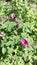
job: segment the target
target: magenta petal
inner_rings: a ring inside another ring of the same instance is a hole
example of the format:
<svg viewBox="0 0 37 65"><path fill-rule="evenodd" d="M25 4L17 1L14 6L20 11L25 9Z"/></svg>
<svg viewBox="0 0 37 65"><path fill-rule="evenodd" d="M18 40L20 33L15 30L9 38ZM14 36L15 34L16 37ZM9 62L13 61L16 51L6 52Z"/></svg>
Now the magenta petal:
<svg viewBox="0 0 37 65"><path fill-rule="evenodd" d="M23 39L20 40L20 44L22 44L26 46L28 46L28 41L27 40L23 38Z"/></svg>
<svg viewBox="0 0 37 65"><path fill-rule="evenodd" d="M16 14L12 13L14 14L11 14L11 18L14 19L16 18Z"/></svg>

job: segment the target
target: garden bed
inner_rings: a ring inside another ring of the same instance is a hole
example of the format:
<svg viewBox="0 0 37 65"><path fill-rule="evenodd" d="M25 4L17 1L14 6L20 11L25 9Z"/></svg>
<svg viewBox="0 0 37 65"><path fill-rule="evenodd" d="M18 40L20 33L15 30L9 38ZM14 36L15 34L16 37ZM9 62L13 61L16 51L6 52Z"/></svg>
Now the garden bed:
<svg viewBox="0 0 37 65"><path fill-rule="evenodd" d="M8 2L5 0L1 0L0 3L0 65L37 65L37 0L16 0L8 1Z"/></svg>

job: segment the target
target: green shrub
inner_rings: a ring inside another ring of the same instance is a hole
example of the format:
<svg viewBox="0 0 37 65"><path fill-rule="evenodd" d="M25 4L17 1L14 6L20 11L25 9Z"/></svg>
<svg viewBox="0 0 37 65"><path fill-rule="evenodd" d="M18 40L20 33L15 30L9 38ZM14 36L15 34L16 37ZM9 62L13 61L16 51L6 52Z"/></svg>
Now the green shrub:
<svg viewBox="0 0 37 65"><path fill-rule="evenodd" d="M0 5L0 65L34 65L35 62L35 65L37 65L37 4L36 3L33 3L29 0L23 0L25 1L17 0L11 0L13 1L9 2L0 1L1 2ZM27 39L28 43L28 46L22 45L20 44L20 40L23 38ZM14 14L12 13L16 14L16 18L14 19L11 18L11 14ZM21 23L18 24L18 19ZM36 1L37 3L37 0L34 0L34 2ZM2 15L2 19L1 17Z"/></svg>

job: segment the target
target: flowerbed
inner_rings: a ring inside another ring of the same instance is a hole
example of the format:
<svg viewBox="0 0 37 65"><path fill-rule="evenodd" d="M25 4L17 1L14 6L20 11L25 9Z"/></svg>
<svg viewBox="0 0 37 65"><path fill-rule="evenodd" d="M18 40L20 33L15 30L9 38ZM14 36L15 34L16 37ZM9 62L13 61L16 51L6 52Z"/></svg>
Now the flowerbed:
<svg viewBox="0 0 37 65"><path fill-rule="evenodd" d="M0 1L0 65L37 65L37 3L36 5L37 1L37 0L30 0L32 1L28 0L23 0L25 1L21 0L13 0L8 2L4 1Z"/></svg>

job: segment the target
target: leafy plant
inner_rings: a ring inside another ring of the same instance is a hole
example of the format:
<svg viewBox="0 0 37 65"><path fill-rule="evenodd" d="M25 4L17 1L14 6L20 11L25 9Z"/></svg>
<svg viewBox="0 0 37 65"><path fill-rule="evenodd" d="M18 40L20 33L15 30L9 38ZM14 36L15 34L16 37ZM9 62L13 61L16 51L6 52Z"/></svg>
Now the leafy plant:
<svg viewBox="0 0 37 65"><path fill-rule="evenodd" d="M37 3L36 5L37 1L37 0L13 0L9 2L6 2L2 0L3 1L0 1L1 2L0 5L0 65L35 65L33 64L37 65ZM27 46L25 45L28 40L28 45ZM20 43L21 39L22 41L20 45ZM13 14L14 12L14 16ZM16 18L15 16L16 14ZM22 40L23 39L25 40Z"/></svg>

